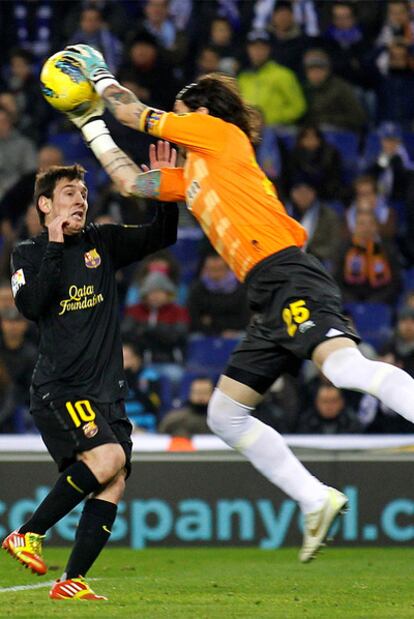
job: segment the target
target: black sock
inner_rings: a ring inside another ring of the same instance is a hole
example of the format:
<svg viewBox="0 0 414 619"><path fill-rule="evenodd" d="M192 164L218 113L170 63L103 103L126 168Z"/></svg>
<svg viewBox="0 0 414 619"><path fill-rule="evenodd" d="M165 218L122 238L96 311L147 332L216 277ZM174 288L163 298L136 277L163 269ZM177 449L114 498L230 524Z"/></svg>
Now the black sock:
<svg viewBox="0 0 414 619"><path fill-rule="evenodd" d="M28 521L20 527L19 532L22 533L31 532L40 534L44 534L51 527L67 514L89 494L98 491L101 487L101 485L87 465L80 461L78 461L66 469L57 481L54 487L41 503Z"/></svg>
<svg viewBox="0 0 414 619"><path fill-rule="evenodd" d="M110 537L111 529L116 517L117 507L114 503L99 499L90 499L86 501L77 530L75 544L73 548L65 571L67 579L81 576L85 576L88 571L104 547Z"/></svg>

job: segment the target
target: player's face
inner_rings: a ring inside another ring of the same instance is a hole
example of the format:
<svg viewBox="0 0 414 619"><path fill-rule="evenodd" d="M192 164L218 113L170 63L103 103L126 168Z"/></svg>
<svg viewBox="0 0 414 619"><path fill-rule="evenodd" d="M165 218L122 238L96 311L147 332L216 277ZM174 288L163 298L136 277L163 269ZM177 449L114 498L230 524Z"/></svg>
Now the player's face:
<svg viewBox="0 0 414 619"><path fill-rule="evenodd" d="M68 219L68 224L64 228L64 235L71 235L79 233L83 228L85 224L88 207L86 186L81 180L77 179L72 180L63 178L57 182L53 193L52 206L48 217L49 221L58 216L63 216Z"/></svg>

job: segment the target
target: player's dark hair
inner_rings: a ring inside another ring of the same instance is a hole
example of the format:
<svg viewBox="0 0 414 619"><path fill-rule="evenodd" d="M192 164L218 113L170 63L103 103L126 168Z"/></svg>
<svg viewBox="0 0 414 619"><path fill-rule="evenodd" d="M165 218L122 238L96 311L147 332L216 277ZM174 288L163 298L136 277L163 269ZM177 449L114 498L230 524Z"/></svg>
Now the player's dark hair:
<svg viewBox="0 0 414 619"><path fill-rule="evenodd" d="M64 178L70 180L79 180L84 181L85 173L85 169L79 164L75 164L70 166L51 166L46 170L38 173L36 176L34 192L34 201L41 225L44 225L45 221L45 214L39 208L38 203L40 196L44 196L47 198L52 199L54 190L57 183Z"/></svg>
<svg viewBox="0 0 414 619"><path fill-rule="evenodd" d="M195 111L200 107L206 107L211 115L219 118L227 122L234 124L242 130L253 143L257 141L258 133L258 123L257 114L250 106L245 103L241 97L238 89L236 80L229 76L217 73L210 73L200 78L198 82L188 85L179 92L176 99L182 101L191 111Z"/></svg>

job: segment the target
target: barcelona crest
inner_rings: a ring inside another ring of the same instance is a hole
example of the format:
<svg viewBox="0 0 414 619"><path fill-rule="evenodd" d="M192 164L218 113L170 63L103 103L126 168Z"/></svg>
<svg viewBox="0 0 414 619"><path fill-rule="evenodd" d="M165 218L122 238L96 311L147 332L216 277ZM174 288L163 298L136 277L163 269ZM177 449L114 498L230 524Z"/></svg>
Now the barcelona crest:
<svg viewBox="0 0 414 619"><path fill-rule="evenodd" d="M84 254L85 264L87 268L96 268L100 266L101 262L101 258L99 254L96 249L97 248L94 248Z"/></svg>

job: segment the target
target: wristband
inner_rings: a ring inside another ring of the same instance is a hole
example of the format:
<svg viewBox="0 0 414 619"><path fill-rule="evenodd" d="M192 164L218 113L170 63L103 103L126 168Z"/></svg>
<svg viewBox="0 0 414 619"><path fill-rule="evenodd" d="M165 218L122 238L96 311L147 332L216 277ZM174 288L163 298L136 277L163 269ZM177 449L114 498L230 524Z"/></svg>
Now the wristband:
<svg viewBox="0 0 414 619"><path fill-rule="evenodd" d="M97 119L99 120L93 120L82 127L82 133L89 147L94 152L95 156L99 159L101 155L117 147L115 143L110 135L105 123L103 120Z"/></svg>
<svg viewBox="0 0 414 619"><path fill-rule="evenodd" d="M120 86L119 82L112 76L109 73L108 76L103 77L96 80L97 81L93 80L94 86L95 89L99 96L102 96L103 93L106 88L113 85Z"/></svg>

